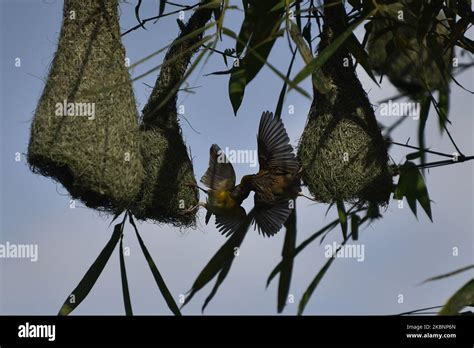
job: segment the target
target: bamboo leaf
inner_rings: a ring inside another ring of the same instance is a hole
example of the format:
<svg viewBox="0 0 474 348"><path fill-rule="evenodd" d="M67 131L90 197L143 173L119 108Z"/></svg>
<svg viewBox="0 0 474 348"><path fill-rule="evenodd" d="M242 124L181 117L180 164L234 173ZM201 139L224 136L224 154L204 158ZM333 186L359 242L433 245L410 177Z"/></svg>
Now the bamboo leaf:
<svg viewBox="0 0 474 348"><path fill-rule="evenodd" d="M237 112L242 102L245 90L246 82L246 74L244 66L245 62L241 60L240 66L233 69L229 81L229 95L235 116Z"/></svg>
<svg viewBox="0 0 474 348"><path fill-rule="evenodd" d="M324 233L333 229L339 224L339 219L336 219L322 228L309 237L298 246L295 250L293 254L293 259L307 246ZM271 282L276 275L281 271L283 264L281 260L271 272L267 280L266 288Z"/></svg>
<svg viewBox="0 0 474 348"><path fill-rule="evenodd" d="M218 289L222 283L225 279L227 275L230 270L232 263L233 262L226 262L225 264L219 273L216 281L211 292L206 298L201 310L203 312L209 303L215 295L216 294Z"/></svg>
<svg viewBox="0 0 474 348"><path fill-rule="evenodd" d="M59 311L58 315L65 316L72 312L87 296L96 282L102 272L114 249L117 244L122 233L122 223L115 225L113 233L110 239L95 261L88 270L78 285L71 293L66 300Z"/></svg>
<svg viewBox="0 0 474 348"><path fill-rule="evenodd" d="M285 75L277 69L270 63L257 54L259 53L253 52L253 55L262 62L269 67L272 72L274 73L284 81L292 88L289 89L293 89L295 90L305 97L309 99L312 99L311 95L299 86L293 84L293 82L285 77ZM225 35L231 38L238 40L237 36L236 35L233 31L229 29L224 27L223 30L224 35Z"/></svg>
<svg viewBox="0 0 474 348"><path fill-rule="evenodd" d="M312 281L303 295L300 301L298 309L298 315L304 314L303 313L310 298L324 276L327 271L334 260L337 253L345 244L349 238L346 238L341 244L338 248L333 255L325 264L320 270Z"/></svg>
<svg viewBox="0 0 474 348"><path fill-rule="evenodd" d="M283 107L283 105L287 88L287 83L288 82L284 81L279 97L277 105L275 112L275 118L280 119ZM287 81L289 79L297 51L295 50L294 49L292 56L292 58L290 62L286 76Z"/></svg>
<svg viewBox="0 0 474 348"><path fill-rule="evenodd" d="M474 303L474 279L472 279L467 283L453 295L443 307L437 315L454 315L458 314L463 308L470 305Z"/></svg>
<svg viewBox="0 0 474 348"><path fill-rule="evenodd" d="M424 179L421 173L418 170L418 175L416 189L417 199L420 204L425 212L427 214L431 221L433 221L431 209L430 200Z"/></svg>
<svg viewBox="0 0 474 348"><path fill-rule="evenodd" d="M406 198L412 212L417 216L416 202L418 201L432 222L431 202L423 176L413 162L408 161L400 167L400 177L395 191L394 198L399 199Z"/></svg>
<svg viewBox="0 0 474 348"><path fill-rule="evenodd" d="M356 60L363 68L371 79L373 80L376 85L380 87L378 82L373 72L368 55L364 48L352 32L348 40L348 48L350 52Z"/></svg>
<svg viewBox="0 0 474 348"><path fill-rule="evenodd" d="M422 282L421 284L425 284L425 283L442 279L456 275L466 271L474 268L474 264L450 272L436 276L429 278Z"/></svg>
<svg viewBox="0 0 474 348"><path fill-rule="evenodd" d="M204 304L202 310L206 307L217 291L218 288L225 278L235 257L235 248L239 248L247 232L251 222L252 221L252 210L247 216L247 218L237 231L231 235L227 241L216 253L202 270L194 282L191 289L186 297L185 301L182 306L183 307L190 302L194 295L212 280L215 276L219 274L219 276L213 289Z"/></svg>
<svg viewBox="0 0 474 348"><path fill-rule="evenodd" d="M425 151L417 151L410 153L406 155L406 160L413 160L421 157L422 155Z"/></svg>
<svg viewBox="0 0 474 348"><path fill-rule="evenodd" d="M444 132L446 124L448 121L449 112L450 104L450 93L448 88L439 91L438 104L438 109L439 111L438 116L439 126L441 134Z"/></svg>
<svg viewBox="0 0 474 348"><path fill-rule="evenodd" d="M421 149L425 149L425 129L430 109L431 102L430 98L426 97L424 97L421 101L421 106L419 123L418 130L418 138L419 148ZM423 166L426 162L426 152L421 152L420 155L420 162Z"/></svg>
<svg viewBox="0 0 474 348"><path fill-rule="evenodd" d="M343 238L346 239L347 235L347 214L345 209L344 204L342 201L338 201L337 203L337 207L340 225L342 230Z"/></svg>
<svg viewBox="0 0 474 348"><path fill-rule="evenodd" d="M159 13L160 16L163 15L165 8L166 4L166 0L160 0Z"/></svg>
<svg viewBox="0 0 474 348"><path fill-rule="evenodd" d="M285 307L289 292L291 282L294 259L294 255L296 243L296 236L297 232L296 227L296 209L293 209L285 224L286 231L282 253L282 264L279 281L278 292L277 307L278 313L281 313Z"/></svg>
<svg viewBox="0 0 474 348"><path fill-rule="evenodd" d="M360 217L356 214L353 214L351 218L351 228L352 238L354 241L358 240L359 230L359 226L361 221Z"/></svg>
<svg viewBox="0 0 474 348"><path fill-rule="evenodd" d="M120 250L119 254L120 258L120 265L122 285L122 290L124 303L125 313L128 316L132 316L133 314L130 296L127 277L124 257L123 250L123 232L120 238L120 244L119 246Z"/></svg>
<svg viewBox="0 0 474 348"><path fill-rule="evenodd" d="M180 316L181 314L179 309L175 301L158 269L143 241L139 234L138 229L131 214L129 214L129 220L134 229L141 248L147 262L154 277L156 283L160 291L166 302L168 307L175 315Z"/></svg>
<svg viewBox="0 0 474 348"><path fill-rule="evenodd" d="M296 0L295 5L295 10L296 14L295 15L298 28L299 32L302 32L301 14L301 5L300 7L301 0Z"/></svg>
<svg viewBox="0 0 474 348"><path fill-rule="evenodd" d="M306 24L303 29L302 34L303 38L305 39L310 49L310 52L313 52L312 48L312 44L311 27L311 18L308 18L308 20Z"/></svg>

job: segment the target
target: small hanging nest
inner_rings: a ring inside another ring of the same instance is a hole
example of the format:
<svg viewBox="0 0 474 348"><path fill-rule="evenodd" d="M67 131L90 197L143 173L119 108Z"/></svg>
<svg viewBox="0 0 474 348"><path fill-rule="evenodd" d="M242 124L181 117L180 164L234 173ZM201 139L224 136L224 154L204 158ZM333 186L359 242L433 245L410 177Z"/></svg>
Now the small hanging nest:
<svg viewBox="0 0 474 348"><path fill-rule="evenodd" d="M140 128L140 144L143 158L146 177L143 183L139 198L132 208L132 213L140 220L151 220L162 223L170 223L176 226L192 226L195 222L195 213L182 214L183 210L198 203L198 195L196 189L189 184L196 184L192 163L190 159L179 129L168 130L143 124Z"/></svg>
<svg viewBox="0 0 474 348"><path fill-rule="evenodd" d="M187 227L195 224L196 217L195 212L183 214L183 210L198 204L198 195L192 163L182 136L178 120L177 107L177 90L192 57L199 47L199 42L202 38L202 32L198 35L191 35L189 39L183 41L181 38L203 28L211 18L212 10L208 8L198 8L184 27L179 36L172 44L165 57L161 71L147 104L143 110L143 119L140 128L140 146L145 168L145 177L138 200L131 210L138 219L172 224L176 226Z"/></svg>
<svg viewBox="0 0 474 348"><path fill-rule="evenodd" d="M388 202L392 186L392 181L388 166L388 157L386 144L378 127L374 113L367 96L356 75L352 60L346 48L342 46L329 59L314 78L325 80L326 90L322 92L314 88L314 97L305 128L299 144L298 155L303 167L303 181L317 200L328 203L343 201L364 204L369 202L383 205ZM319 54L344 31L346 14L343 7L339 1L325 1L325 20L319 50Z"/></svg>
<svg viewBox="0 0 474 348"><path fill-rule="evenodd" d="M449 40L450 35L447 28L442 23L437 23L435 28L426 27L427 34L419 38L416 30L426 24L433 23L435 18L447 21L443 13L431 13L434 17L427 22L425 17L432 11L433 5L428 2L403 0L399 2L394 2L381 6L382 11L370 24L367 28L369 32L368 48L371 65L378 74L387 76L393 85L402 91L415 97L426 90L442 90L447 88L447 83L452 69L453 49L444 50L447 45L444 41Z"/></svg>
<svg viewBox="0 0 474 348"><path fill-rule="evenodd" d="M33 171L42 175L51 177L64 185L72 197L82 200L86 206L105 211L117 213L128 207L139 191L143 176L138 137L138 117L133 93L128 72L125 66L125 55L120 36L117 8L117 0L106 1L86 0L65 0L62 25L58 48L53 61L46 85L37 107L31 129L31 136L28 149L28 161Z"/></svg>

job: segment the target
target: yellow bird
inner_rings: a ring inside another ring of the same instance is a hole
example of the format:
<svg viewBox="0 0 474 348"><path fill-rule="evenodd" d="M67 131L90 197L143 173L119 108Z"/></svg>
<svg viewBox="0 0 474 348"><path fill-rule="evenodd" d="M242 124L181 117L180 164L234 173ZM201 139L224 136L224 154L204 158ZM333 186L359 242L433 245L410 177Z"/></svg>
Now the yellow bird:
<svg viewBox="0 0 474 348"><path fill-rule="evenodd" d="M250 192L248 185L235 185L236 179L234 168L218 145L213 144L210 149L210 154L209 167L200 181L210 189L206 190L198 186L196 186L208 195L206 203L200 203L187 211L191 211L200 206L206 207L207 212L205 220L207 224L213 213L215 216L215 222L218 229L222 234L228 236L237 230L247 216L245 209L241 206L242 202L249 196Z"/></svg>

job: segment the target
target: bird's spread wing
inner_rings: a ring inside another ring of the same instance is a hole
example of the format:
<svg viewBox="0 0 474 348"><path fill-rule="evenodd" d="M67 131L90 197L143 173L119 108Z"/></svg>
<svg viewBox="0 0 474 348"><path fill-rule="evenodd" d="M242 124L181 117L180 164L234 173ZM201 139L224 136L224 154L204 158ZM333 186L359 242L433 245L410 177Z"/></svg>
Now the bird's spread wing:
<svg viewBox="0 0 474 348"><path fill-rule="evenodd" d="M283 225L287 220L291 212L290 204L289 200L285 199L269 204L264 203L261 201L259 201L257 195L255 197L255 207L253 211L253 220L260 234L260 232L265 236L273 236L281 229Z"/></svg>
<svg viewBox="0 0 474 348"><path fill-rule="evenodd" d="M235 185L236 177L234 169L232 165L228 160L224 153L217 144L213 144L210 149L210 155L209 166L206 172L201 179L201 182L211 189L214 190L232 190Z"/></svg>
<svg viewBox="0 0 474 348"><path fill-rule="evenodd" d="M228 214L216 214L215 220L216 226L220 233L225 236L228 237L238 230L247 217L245 209L242 207L238 207Z"/></svg>
<svg viewBox="0 0 474 348"><path fill-rule="evenodd" d="M282 122L281 119L274 117L272 113L267 111L262 113L257 139L260 171L271 171L276 172L291 173L295 172L300 168L292 147L289 143L289 138Z"/></svg>

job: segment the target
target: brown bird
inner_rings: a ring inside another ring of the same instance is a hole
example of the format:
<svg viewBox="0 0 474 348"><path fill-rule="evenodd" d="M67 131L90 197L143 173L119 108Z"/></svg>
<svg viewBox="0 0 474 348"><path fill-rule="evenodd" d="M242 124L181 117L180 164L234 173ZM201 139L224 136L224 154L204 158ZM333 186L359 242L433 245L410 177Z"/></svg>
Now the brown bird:
<svg viewBox="0 0 474 348"><path fill-rule="evenodd" d="M274 117L273 113L267 111L262 114L257 137L259 166L258 174L243 176L240 186L249 188L255 192L254 200L253 221L260 232L266 236L271 236L277 233L289 217L294 206L294 201L301 193L301 166L297 160L292 147L289 143L289 138L281 119Z"/></svg>
<svg viewBox="0 0 474 348"><path fill-rule="evenodd" d="M205 220L207 224L214 213L216 226L222 234L228 236L235 232L245 220L247 216L245 209L241 205L244 200L250 195L250 187L247 185L235 185L236 179L234 168L217 144L213 144L210 149L210 154L209 167L200 181L210 189L206 190L196 185L200 189L208 195L206 203L201 202L185 212L189 212L200 206L206 207L207 212Z"/></svg>

